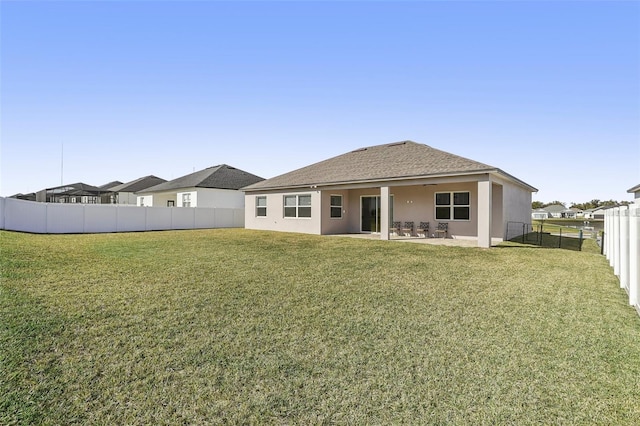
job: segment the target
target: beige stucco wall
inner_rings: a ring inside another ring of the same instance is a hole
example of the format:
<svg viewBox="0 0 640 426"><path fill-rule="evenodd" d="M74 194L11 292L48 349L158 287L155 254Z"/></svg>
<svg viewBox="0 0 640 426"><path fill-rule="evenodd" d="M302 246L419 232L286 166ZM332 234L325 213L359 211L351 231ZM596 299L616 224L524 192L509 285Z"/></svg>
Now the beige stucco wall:
<svg viewBox="0 0 640 426"><path fill-rule="evenodd" d="M119 192L118 194L117 201L118 199L118 204L131 205L137 205L137 197L134 193L130 192Z"/></svg>
<svg viewBox="0 0 640 426"><path fill-rule="evenodd" d="M286 232L295 232L311 234L321 234L321 226L322 220L321 215L320 200L321 196L320 191L314 189L307 191L279 192L264 194L253 192L245 195L245 228L249 229L281 231ZM311 195L311 218L284 218L284 195L303 195L305 194ZM256 196L267 196L267 217L256 217Z"/></svg>
<svg viewBox="0 0 640 426"><path fill-rule="evenodd" d="M373 186L356 189L345 189L337 187L333 189L302 191L285 191L269 193L253 192L245 195L245 226L249 229L271 230L317 234L361 233L361 198L365 196L380 196L380 187ZM413 221L415 225L425 221L430 222L431 234L435 230L439 221L435 219L435 193L440 192L470 192L470 220L449 220L449 237L457 238L478 237L478 180L470 180L465 182L456 181L434 184L422 184L403 186L399 183L390 184L389 190L393 203L393 221ZM503 238L508 220L530 223L531 192L526 189L506 181L491 179L491 201L481 203L492 207L491 222L491 238ZM283 205L283 196L297 194L312 194L312 218L284 218ZM330 195L343 195L343 217L339 219L330 217ZM267 217L257 217L255 204L256 196L267 196ZM486 174L483 178L486 183L489 178Z"/></svg>
<svg viewBox="0 0 640 426"><path fill-rule="evenodd" d="M243 208L245 200L244 192L236 190L209 188L195 188L196 196L196 202L195 206L200 207L229 208ZM192 206L194 206L194 196L192 196ZM181 197L179 194L178 198L180 201Z"/></svg>
<svg viewBox="0 0 640 426"><path fill-rule="evenodd" d="M413 221L416 226L421 222L428 221L432 230L436 228L438 222L435 218L435 192L468 191L470 194L470 221L449 221L449 236L476 236L477 228L477 216L476 212L477 200L477 182L465 182L436 185L393 186L389 189L393 200L393 221ZM366 188L349 191L347 208L349 233L359 233L361 229L361 196L380 196L380 188Z"/></svg>
<svg viewBox="0 0 640 426"><path fill-rule="evenodd" d="M503 229L506 229L507 222L522 222L527 224L531 224L531 213L532 193L526 189L508 182L503 182L503 197L504 201L503 208Z"/></svg>
<svg viewBox="0 0 640 426"><path fill-rule="evenodd" d="M348 190L330 190L321 192L321 232L323 235L340 234L349 233L349 216L352 212L350 205L350 194ZM331 218L331 196L338 195L343 196L343 200L342 218Z"/></svg>
<svg viewBox="0 0 640 426"><path fill-rule="evenodd" d="M430 222L431 234L436 228L439 221L435 219L435 194L438 192L469 192L470 200L470 219L462 221L460 220L454 220L442 221L449 223L448 228L448 237L476 236L477 230L477 182L464 182L462 183L452 183L448 184L392 188L392 194L395 194L394 201L394 220L399 221L413 221L416 225L422 221L426 221Z"/></svg>
<svg viewBox="0 0 640 426"><path fill-rule="evenodd" d="M503 219L504 215L504 206L503 197L504 195L503 186L498 184L492 183L492 238L504 238L506 227Z"/></svg>
<svg viewBox="0 0 640 426"><path fill-rule="evenodd" d="M144 197L144 206L163 207L167 207L167 201L171 200L176 201L176 193L158 193L146 194L142 193L137 196L137 205L140 206L141 197Z"/></svg>

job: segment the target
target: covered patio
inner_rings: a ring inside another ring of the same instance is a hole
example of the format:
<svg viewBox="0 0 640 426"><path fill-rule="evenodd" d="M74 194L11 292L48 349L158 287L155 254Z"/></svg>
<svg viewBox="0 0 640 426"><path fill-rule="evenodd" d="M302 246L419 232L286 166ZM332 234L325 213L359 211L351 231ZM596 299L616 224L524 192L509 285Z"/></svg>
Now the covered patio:
<svg viewBox="0 0 640 426"><path fill-rule="evenodd" d="M435 238L415 237L395 236L391 236L387 241L403 243L407 243L424 244L444 246L463 247L478 247L478 242L476 238ZM331 237L340 237L373 240L380 240L380 236L375 234L365 234L360 233L356 234L338 234L328 235ZM492 238L491 246L499 245L503 240L502 238Z"/></svg>

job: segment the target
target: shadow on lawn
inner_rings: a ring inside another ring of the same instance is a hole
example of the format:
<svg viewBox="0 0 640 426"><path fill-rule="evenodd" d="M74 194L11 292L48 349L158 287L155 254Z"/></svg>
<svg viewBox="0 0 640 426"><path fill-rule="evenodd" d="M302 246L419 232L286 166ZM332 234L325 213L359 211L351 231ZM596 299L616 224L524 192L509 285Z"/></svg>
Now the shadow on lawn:
<svg viewBox="0 0 640 426"><path fill-rule="evenodd" d="M549 232L537 232L533 231L513 238L507 241L511 242L523 244L531 246L537 246L541 248L558 248L577 251L582 251L583 238L570 237L548 233ZM520 247L522 246L515 246L505 245L506 248Z"/></svg>

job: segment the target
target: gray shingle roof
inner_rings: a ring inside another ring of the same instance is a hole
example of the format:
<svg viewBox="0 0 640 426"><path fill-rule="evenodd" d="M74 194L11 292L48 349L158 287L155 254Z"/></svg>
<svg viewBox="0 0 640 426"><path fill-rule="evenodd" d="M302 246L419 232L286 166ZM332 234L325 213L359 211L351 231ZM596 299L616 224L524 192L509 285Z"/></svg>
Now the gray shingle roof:
<svg viewBox="0 0 640 426"><path fill-rule="evenodd" d="M106 184L100 186L97 188L104 190L109 190L109 191L114 187L122 184L122 182L120 181L113 181Z"/></svg>
<svg viewBox="0 0 640 426"><path fill-rule="evenodd" d="M411 141L404 141L381 145L363 148L319 162L249 186L244 190L256 190L332 184L352 183L370 181L382 181L390 179L425 177L437 175L450 175L463 173L486 172L499 172L516 180L495 167L475 161Z"/></svg>
<svg viewBox="0 0 640 426"><path fill-rule="evenodd" d="M543 208L550 213L559 213L567 210L565 206L563 205L557 204L553 204Z"/></svg>
<svg viewBox="0 0 640 426"><path fill-rule="evenodd" d="M151 175L148 176L142 177L126 183L110 188L111 191L116 192L137 192L168 181L167 180Z"/></svg>
<svg viewBox="0 0 640 426"><path fill-rule="evenodd" d="M265 179L225 164L223 164L195 172L164 183L159 184L138 192L160 192L169 191L186 188L207 188L228 189L237 190Z"/></svg>

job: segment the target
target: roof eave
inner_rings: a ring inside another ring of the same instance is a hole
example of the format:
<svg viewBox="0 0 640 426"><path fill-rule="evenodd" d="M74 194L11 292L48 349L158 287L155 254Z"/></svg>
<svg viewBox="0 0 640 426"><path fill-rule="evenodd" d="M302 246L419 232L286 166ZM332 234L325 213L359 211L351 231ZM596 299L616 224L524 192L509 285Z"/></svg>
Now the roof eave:
<svg viewBox="0 0 640 426"><path fill-rule="evenodd" d="M638 192L640 191L640 184L638 185L637 185L633 187L626 191L629 193L633 193Z"/></svg>
<svg viewBox="0 0 640 426"><path fill-rule="evenodd" d="M497 168L491 168L478 170L462 172L441 173L426 175L415 175L405 176L387 177L372 179L368 179L344 181L339 181L316 183L311 183L292 185L269 186L252 188L252 184L240 190L247 192L254 192L276 190L284 190L288 189L295 190L299 189L318 188L333 186L352 185L371 184L385 182L394 182L408 180L446 178L456 176L469 176L495 173L503 176L512 181L516 182L525 187L533 192L539 191L530 185Z"/></svg>

